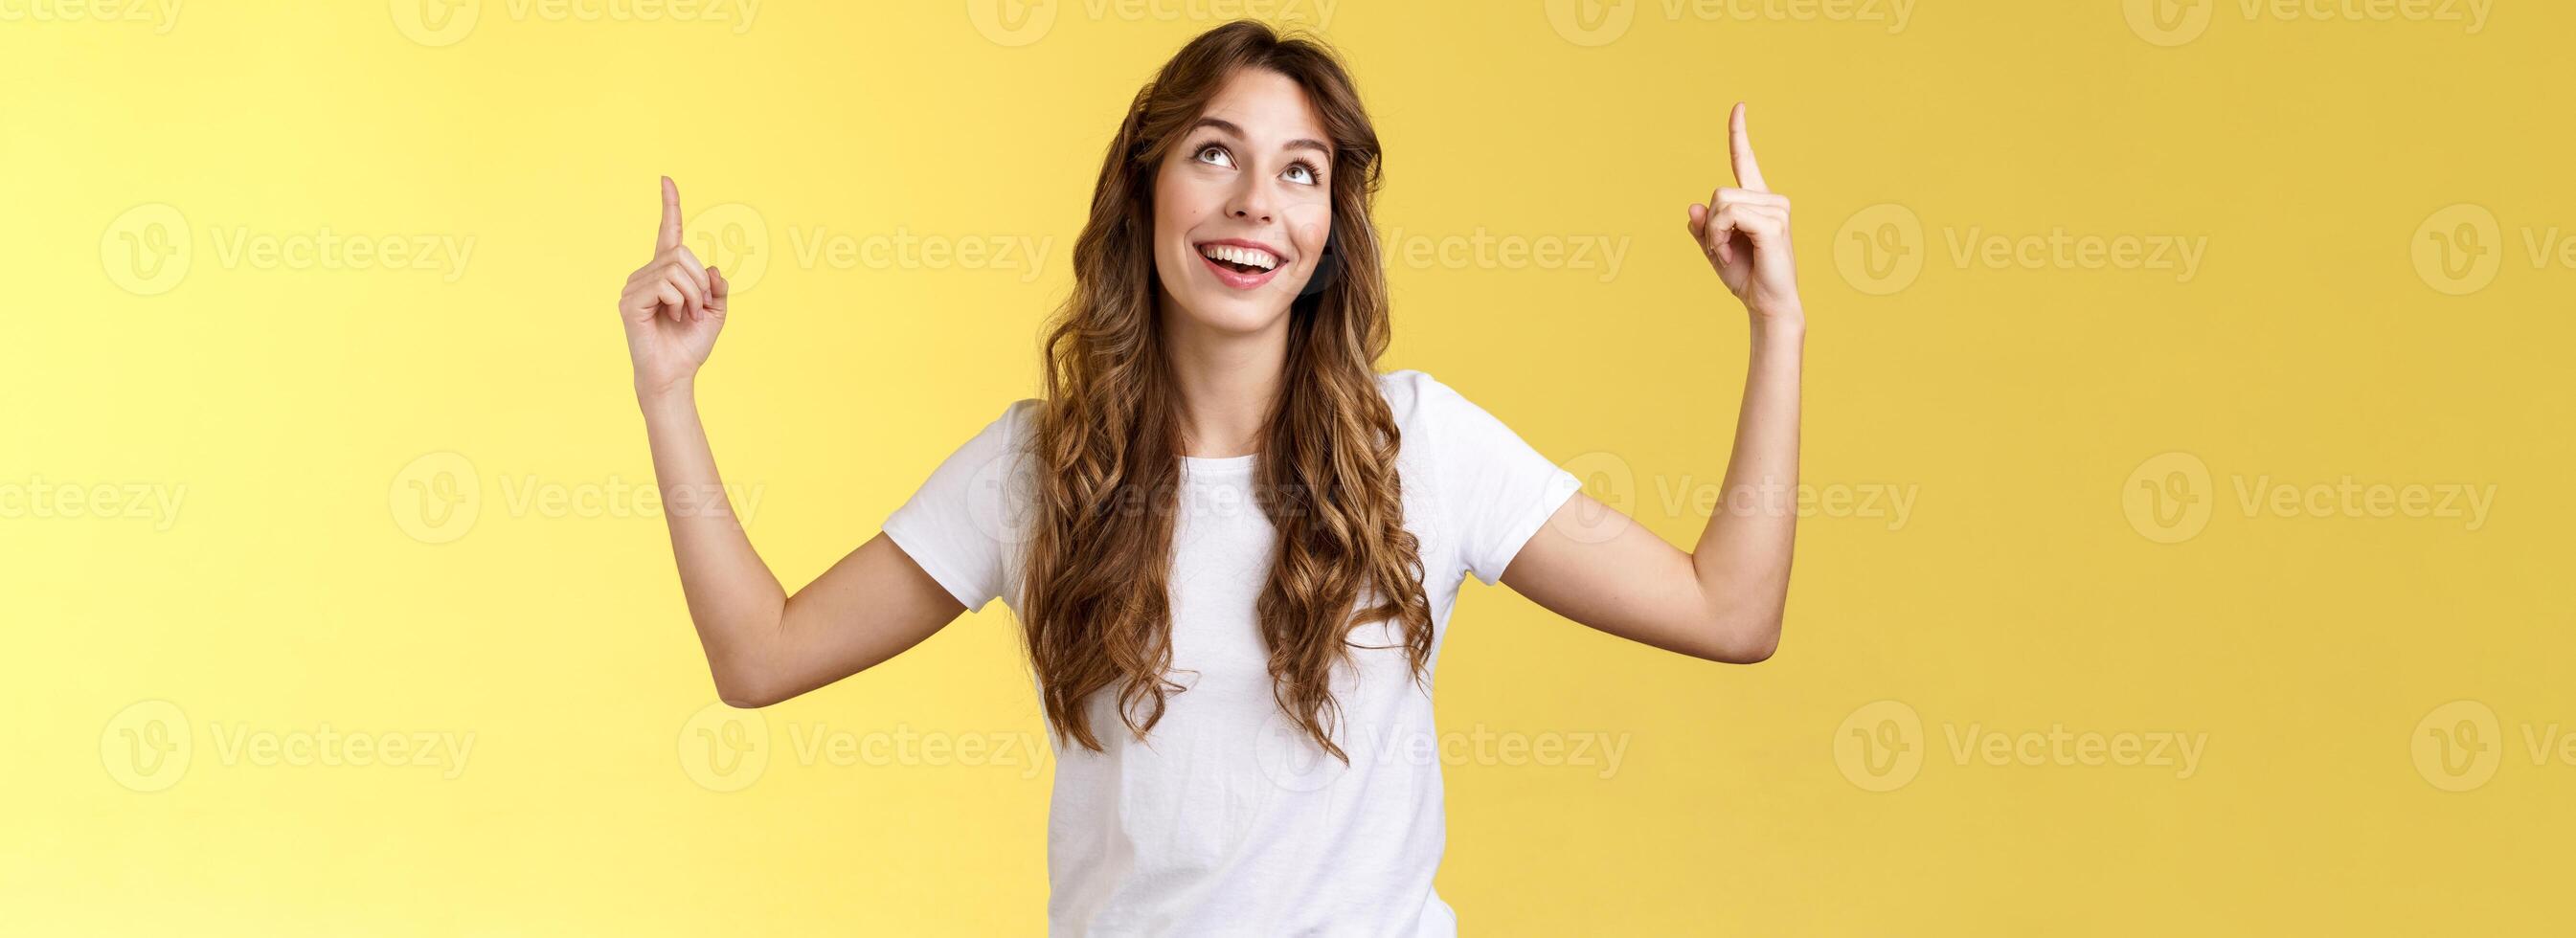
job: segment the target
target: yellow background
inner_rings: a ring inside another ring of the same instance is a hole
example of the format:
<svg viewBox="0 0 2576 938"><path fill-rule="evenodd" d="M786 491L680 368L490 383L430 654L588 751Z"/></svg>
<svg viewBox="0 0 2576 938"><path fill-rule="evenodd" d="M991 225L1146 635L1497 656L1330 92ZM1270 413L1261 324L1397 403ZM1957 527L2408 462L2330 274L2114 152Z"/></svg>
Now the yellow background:
<svg viewBox="0 0 2576 938"><path fill-rule="evenodd" d="M1496 588L1463 599L1440 675L1444 730L1623 741L1618 766L1468 754L1448 765L1450 844L1438 885L1472 935L2557 931L2576 762L2545 745L2576 729L2567 549L2572 267L2528 248L2576 235L2564 50L2576 9L2502 0L2483 23L2347 19L2343 6L2260 7L2030 2L1858 6L1342 2L1324 26L1353 63L1389 151L1380 226L1430 247L1391 269L1399 327L1387 361L1449 381L1677 544L1705 520L1686 499L1722 473L1745 363L1743 318L1685 240L1684 205L1726 182L1723 112L1743 98L1772 186L1794 197L1810 333L1803 473L1821 494L1912 493L1909 514L1822 511L1804 524L1784 645L1757 668L1705 664L1591 633ZM0 670L0 930L32 934L1034 934L1044 927L1044 760L799 759L802 740L1038 740L1039 714L1000 603L875 671L747 718L718 710L644 485L651 473L611 300L652 238L657 174L680 181L698 243L766 253L700 386L725 478L757 496L755 542L792 587L861 542L949 450L1035 385L1035 327L1059 297L1102 144L1139 81L1226 5L1042 4L1013 33L990 5L762 2L747 29L617 7L516 5L186 3L174 21L62 21L57 0L11 0L0 26L0 252L13 268L0 347L0 568L9 643ZM1957 244L2064 232L2146 247L2169 235L2205 246L2194 272L1958 259ZM2169 732L2204 740L2194 768L1958 755L1954 741L2052 730L2144 741ZM459 765L299 765L227 747L250 736L326 743L323 732L474 737ZM321 234L475 239L461 270L350 268L235 252L245 242L312 243ZM2492 491L2485 516L2375 517L2336 501L2279 513L2239 495L2355 484ZM799 245L905 234L954 247L990 237L1050 245L1043 264L799 257ZM1624 246L1617 273L1471 249L1476 236ZM2199 500L2200 519L2167 524L2141 483ZM766 764L706 762L708 738L749 746Z"/></svg>

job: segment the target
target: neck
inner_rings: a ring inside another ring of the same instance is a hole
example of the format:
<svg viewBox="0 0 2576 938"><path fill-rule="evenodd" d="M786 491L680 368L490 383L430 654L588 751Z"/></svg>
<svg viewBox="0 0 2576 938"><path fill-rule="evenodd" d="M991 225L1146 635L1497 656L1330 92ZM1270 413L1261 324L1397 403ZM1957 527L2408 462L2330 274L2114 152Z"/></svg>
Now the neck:
<svg viewBox="0 0 2576 938"><path fill-rule="evenodd" d="M1166 297L1161 323L1161 338L1180 399L1180 416L1184 434L1183 455L1201 458L1222 458L1253 454L1260 450L1269 413L1279 391L1286 353L1289 317L1284 314L1257 332L1238 332L1215 329L1173 308Z"/></svg>

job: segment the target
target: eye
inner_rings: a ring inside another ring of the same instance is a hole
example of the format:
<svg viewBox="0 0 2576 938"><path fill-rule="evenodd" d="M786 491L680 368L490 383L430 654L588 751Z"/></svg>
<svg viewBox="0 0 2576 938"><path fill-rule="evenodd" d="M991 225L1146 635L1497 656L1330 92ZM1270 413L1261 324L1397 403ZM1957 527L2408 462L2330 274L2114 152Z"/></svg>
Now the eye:
<svg viewBox="0 0 2576 938"><path fill-rule="evenodd" d="M1222 147L1215 144L1206 144L1196 151L1193 158L1203 162L1210 162L1215 165L1231 168L1233 164L1230 155Z"/></svg>
<svg viewBox="0 0 2576 938"><path fill-rule="evenodd" d="M1290 181L1305 185L1317 185L1317 170L1313 165L1303 161L1299 161L1291 164L1283 174Z"/></svg>

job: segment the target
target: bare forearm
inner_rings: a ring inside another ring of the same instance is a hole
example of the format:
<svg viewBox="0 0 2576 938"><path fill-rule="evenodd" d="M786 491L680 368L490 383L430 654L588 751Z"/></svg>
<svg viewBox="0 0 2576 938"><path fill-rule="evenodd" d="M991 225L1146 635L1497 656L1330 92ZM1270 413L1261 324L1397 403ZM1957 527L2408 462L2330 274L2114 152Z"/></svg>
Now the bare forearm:
<svg viewBox="0 0 2576 938"><path fill-rule="evenodd" d="M684 385L675 389L639 394L673 548L688 607L721 690L738 679L763 672L762 648L781 626L786 600L784 589L753 548L727 497L691 391Z"/></svg>
<svg viewBox="0 0 2576 938"><path fill-rule="evenodd" d="M1692 556L1694 569L1729 644L1764 657L1776 646L1789 579L1797 518L1800 391L1804 330L1803 316L1767 317L1753 317L1748 372L1736 434L1724 482L1724 497L1713 513Z"/></svg>

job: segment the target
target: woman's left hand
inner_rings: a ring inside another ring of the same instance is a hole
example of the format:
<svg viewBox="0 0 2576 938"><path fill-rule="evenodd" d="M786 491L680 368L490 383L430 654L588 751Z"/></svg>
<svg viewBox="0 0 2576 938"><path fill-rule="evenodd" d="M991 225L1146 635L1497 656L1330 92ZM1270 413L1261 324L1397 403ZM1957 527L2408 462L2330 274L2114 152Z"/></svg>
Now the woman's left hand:
<svg viewBox="0 0 2576 938"><path fill-rule="evenodd" d="M1804 317L1798 293L1790 231L1790 199L1769 190L1758 165L1746 129L1745 104L1738 102L1730 115L1729 132L1732 169L1740 187L1716 189L1709 204L1690 204L1688 230L1724 284L1758 321L1799 323Z"/></svg>

